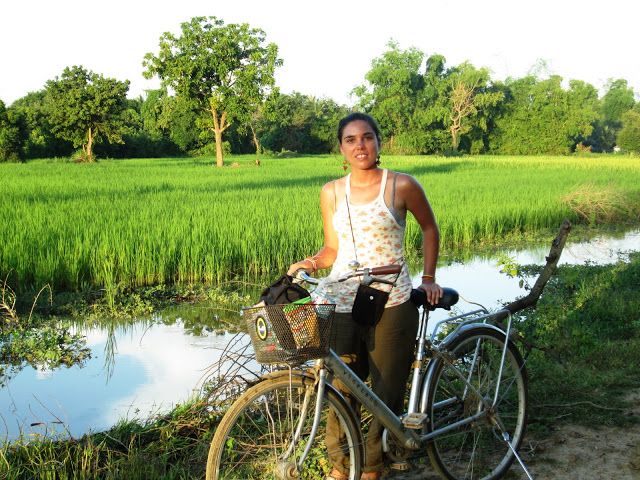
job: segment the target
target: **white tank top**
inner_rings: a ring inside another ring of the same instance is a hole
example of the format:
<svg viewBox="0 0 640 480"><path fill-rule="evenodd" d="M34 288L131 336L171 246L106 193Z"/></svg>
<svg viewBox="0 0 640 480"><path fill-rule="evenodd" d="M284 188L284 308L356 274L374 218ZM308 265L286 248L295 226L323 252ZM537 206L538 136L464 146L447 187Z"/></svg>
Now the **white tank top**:
<svg viewBox="0 0 640 480"><path fill-rule="evenodd" d="M403 247L405 228L398 223L384 201L384 191L387 181L388 171L384 168L378 195L371 203L355 205L350 202L350 173L346 178L346 201L339 202L333 217L333 225L338 237L338 253L330 274L325 281L321 283L312 295L313 301L335 303L337 312L350 312L360 280L359 278L353 278L343 282L332 283L341 275L350 271L349 263L357 258L361 268L397 264L402 264L403 267L394 287L376 282L372 287L391 292L385 308L401 304L409 300L412 284L404 258ZM396 278L396 274L379 276L392 281ZM353 230L353 237L350 226L349 213ZM345 202L349 201L349 211Z"/></svg>

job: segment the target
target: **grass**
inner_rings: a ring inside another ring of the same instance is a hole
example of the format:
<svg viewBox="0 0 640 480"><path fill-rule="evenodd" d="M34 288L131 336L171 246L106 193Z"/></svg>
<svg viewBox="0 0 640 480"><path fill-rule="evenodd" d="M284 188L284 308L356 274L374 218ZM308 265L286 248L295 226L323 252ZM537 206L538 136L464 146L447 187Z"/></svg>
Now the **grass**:
<svg viewBox="0 0 640 480"><path fill-rule="evenodd" d="M338 156L321 156L263 160L261 168L255 166L253 156L230 158L238 167L212 168L209 159L104 160L91 166L51 161L35 161L24 164L0 164L3 191L0 200L0 273L18 293L50 284L56 292L103 288L108 302L114 303L117 293L131 287L180 283L215 284L236 276L249 277L280 270L318 248L322 240L318 197L322 184L342 174ZM572 202L571 195L586 187L614 193L615 216L595 214L600 222L638 222L640 190L640 160L632 157L599 156L594 158L554 157L384 157L384 166L414 175L422 183L436 213L444 252L487 242L497 242L557 227L563 218L586 222L583 214L588 195ZM420 244L420 233L415 222L409 222L406 241L410 252L416 252Z"/></svg>
<svg viewBox="0 0 640 480"><path fill-rule="evenodd" d="M202 400L195 400L178 407L168 415L150 420L146 423L122 422L106 432L86 435L79 439L54 439L36 438L29 442L15 442L3 445L0 451L0 478L12 480L125 479L130 480L204 478L209 441L218 418L210 413L208 403Z"/></svg>
<svg viewBox="0 0 640 480"><path fill-rule="evenodd" d="M537 346L531 352L527 363L530 373L530 398L533 429L544 431L559 423L571 422L589 426L610 425L620 426L639 419L623 414L628 407L624 399L625 393L640 387L637 360L640 356L640 299L637 294L640 283L640 252L632 253L628 262L620 261L614 265L604 266L587 265L562 267L550 283L536 310L529 314L522 326L526 338Z"/></svg>

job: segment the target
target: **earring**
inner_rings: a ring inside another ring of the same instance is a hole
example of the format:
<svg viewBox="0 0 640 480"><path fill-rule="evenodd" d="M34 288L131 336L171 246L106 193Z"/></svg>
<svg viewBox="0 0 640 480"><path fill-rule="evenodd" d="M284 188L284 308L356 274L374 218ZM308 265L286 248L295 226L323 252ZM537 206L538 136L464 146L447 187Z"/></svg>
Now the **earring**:
<svg viewBox="0 0 640 480"><path fill-rule="evenodd" d="M378 155L376 162L375 162L378 167L381 163L380 155Z"/></svg>
<svg viewBox="0 0 640 480"><path fill-rule="evenodd" d="M343 158L342 167L344 171L346 171L348 167L348 163L346 158Z"/></svg>

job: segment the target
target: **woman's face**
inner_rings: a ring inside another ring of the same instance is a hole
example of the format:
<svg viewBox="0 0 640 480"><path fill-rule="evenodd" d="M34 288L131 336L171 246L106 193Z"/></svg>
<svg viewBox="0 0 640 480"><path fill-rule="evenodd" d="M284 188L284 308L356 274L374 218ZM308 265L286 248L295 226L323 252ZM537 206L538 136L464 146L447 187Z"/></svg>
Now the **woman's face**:
<svg viewBox="0 0 640 480"><path fill-rule="evenodd" d="M340 151L352 168L365 169L375 168L379 150L378 140L372 127L365 120L354 120L346 125L343 131L340 146Z"/></svg>

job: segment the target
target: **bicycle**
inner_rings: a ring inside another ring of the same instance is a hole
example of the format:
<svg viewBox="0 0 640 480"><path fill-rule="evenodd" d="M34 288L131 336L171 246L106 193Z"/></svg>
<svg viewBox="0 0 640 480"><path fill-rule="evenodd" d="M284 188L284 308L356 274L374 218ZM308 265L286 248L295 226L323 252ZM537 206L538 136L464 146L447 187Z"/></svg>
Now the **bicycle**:
<svg viewBox="0 0 640 480"><path fill-rule="evenodd" d="M342 468L352 480L359 480L364 460L363 434L357 417L342 395L331 383L331 377L339 379L366 410L377 416L385 427L383 446L388 457L394 461L405 462L427 454L432 466L444 479L500 479L517 459L527 476L531 477L517 452L523 439L527 418L527 375L523 359L511 338L511 314L506 310L490 313L484 307L436 322L430 334L428 328L428 311L437 308L450 309L459 299L454 289L445 289L445 295L435 307L426 304L420 319L405 414L397 416L369 389L329 347L330 322L335 305L309 304L294 307L279 305L243 309L258 361L266 363L287 363L289 368L267 374L238 398L223 417L212 439L207 462L206 480L229 479L302 479L325 478L332 467L328 460L331 449L339 449L346 455ZM374 276L399 272L400 265L354 270L338 280L359 276L368 282L390 282ZM328 445L324 438L328 415L334 415L345 433L337 444ZM302 273L297 277L311 284L317 284L319 280ZM504 330L489 322L506 320L508 324ZM305 367L312 358L313 366Z"/></svg>

